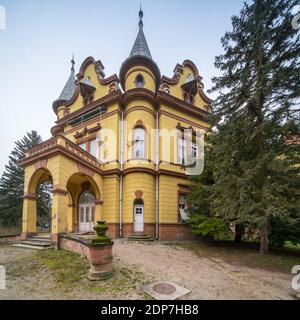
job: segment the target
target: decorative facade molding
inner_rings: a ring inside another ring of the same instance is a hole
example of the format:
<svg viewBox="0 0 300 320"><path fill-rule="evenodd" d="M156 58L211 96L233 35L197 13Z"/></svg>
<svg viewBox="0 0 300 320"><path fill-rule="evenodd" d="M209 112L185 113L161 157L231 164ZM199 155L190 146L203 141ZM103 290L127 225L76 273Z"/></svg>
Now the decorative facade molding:
<svg viewBox="0 0 300 320"><path fill-rule="evenodd" d="M68 195L68 191L54 186L52 190L53 195L59 195L66 196Z"/></svg>
<svg viewBox="0 0 300 320"><path fill-rule="evenodd" d="M77 164L79 173L82 173L88 176L93 177L94 177L95 173L94 171L82 164L79 163Z"/></svg>
<svg viewBox="0 0 300 320"><path fill-rule="evenodd" d="M39 161L35 162L34 166L35 170L41 169L43 169L41 168L46 169L47 165L48 159L40 159L42 160L37 160Z"/></svg>
<svg viewBox="0 0 300 320"><path fill-rule="evenodd" d="M96 123L98 124L94 127L90 128L84 127L84 130L83 128L82 132L77 131L75 135L74 134L74 138L78 139L84 137L85 135L97 132L100 130L101 130L101 126L100 123Z"/></svg>
<svg viewBox="0 0 300 320"><path fill-rule="evenodd" d="M24 194L22 198L25 200L36 200L37 198L36 194L29 193L25 193L27 194Z"/></svg>
<svg viewBox="0 0 300 320"><path fill-rule="evenodd" d="M143 191L139 190L137 190L136 189L135 194L136 199L142 199L143 195Z"/></svg>

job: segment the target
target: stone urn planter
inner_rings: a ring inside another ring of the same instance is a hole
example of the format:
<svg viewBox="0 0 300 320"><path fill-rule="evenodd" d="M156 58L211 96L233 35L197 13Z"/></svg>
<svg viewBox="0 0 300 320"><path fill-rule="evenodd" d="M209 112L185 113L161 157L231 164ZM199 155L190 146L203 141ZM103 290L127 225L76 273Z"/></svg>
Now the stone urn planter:
<svg viewBox="0 0 300 320"><path fill-rule="evenodd" d="M108 226L105 221L97 221L94 227L94 229L97 235L91 239L87 256L90 264L90 268L88 276L88 279L93 280L103 280L108 278L112 275L113 271L113 264L112 266L113 258L112 253L113 241L107 236L105 234L108 229Z"/></svg>

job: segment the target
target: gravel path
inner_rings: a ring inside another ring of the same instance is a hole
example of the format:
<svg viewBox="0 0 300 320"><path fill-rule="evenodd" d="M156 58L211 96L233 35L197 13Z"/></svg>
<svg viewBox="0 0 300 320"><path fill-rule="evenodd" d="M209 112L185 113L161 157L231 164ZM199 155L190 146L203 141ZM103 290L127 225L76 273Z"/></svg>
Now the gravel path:
<svg viewBox="0 0 300 320"><path fill-rule="evenodd" d="M138 272L143 275L140 284L154 280L162 280L174 282L192 291L182 299L290 299L294 298L291 288L291 275L287 274L231 265L221 259L201 257L192 252L173 245L167 245L160 243L136 243L123 240L116 240L114 247L115 266L124 267L133 272ZM99 293L89 292L83 289L82 284L78 284L76 290L66 291L58 284L50 270L31 259L35 251L17 248L0 244L0 265L5 265L7 272L7 290L0 290L0 299L115 299L140 299L145 297L139 289L128 292L121 292L116 296L109 292ZM84 284L87 285L88 280L84 280Z"/></svg>
<svg viewBox="0 0 300 320"><path fill-rule="evenodd" d="M154 277L158 280L172 281L192 291L185 299L293 299L291 288L291 275L287 274L231 265L225 262L221 259L213 259L201 257L190 251L174 246L166 245L159 243L146 244L138 243L129 243L123 240L117 240L115 246L114 251L116 256L126 263L133 265L140 271Z"/></svg>

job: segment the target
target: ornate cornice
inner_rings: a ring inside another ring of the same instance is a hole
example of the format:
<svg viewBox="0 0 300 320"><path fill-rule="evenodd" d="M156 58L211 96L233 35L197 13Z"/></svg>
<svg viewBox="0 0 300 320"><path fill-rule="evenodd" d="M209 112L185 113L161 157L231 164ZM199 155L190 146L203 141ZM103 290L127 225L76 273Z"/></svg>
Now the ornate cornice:
<svg viewBox="0 0 300 320"><path fill-rule="evenodd" d="M159 175L165 175L181 178L187 179L187 175L184 173L182 173L174 171L163 169L159 169L158 174Z"/></svg>
<svg viewBox="0 0 300 320"><path fill-rule="evenodd" d="M131 101L135 99L140 98L149 101L149 102L154 104L156 100L156 94L149 90L144 88L136 88L127 91L123 94L122 99L123 104L125 105Z"/></svg>

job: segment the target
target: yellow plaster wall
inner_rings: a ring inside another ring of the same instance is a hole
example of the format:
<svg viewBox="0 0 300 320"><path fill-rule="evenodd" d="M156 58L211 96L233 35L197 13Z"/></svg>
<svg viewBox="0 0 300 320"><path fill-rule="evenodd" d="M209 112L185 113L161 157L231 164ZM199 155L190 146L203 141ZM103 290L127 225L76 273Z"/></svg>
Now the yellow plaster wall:
<svg viewBox="0 0 300 320"><path fill-rule="evenodd" d="M97 100L102 97L109 94L109 86L107 85L101 85L98 79L98 77L95 71L95 66L94 64L90 64L86 69L84 73L84 79L90 77L90 79L93 85L96 89L94 95L94 100ZM77 98L70 108L70 112L73 112L83 107L83 99L81 95L79 94Z"/></svg>
<svg viewBox="0 0 300 320"><path fill-rule="evenodd" d="M159 186L160 190L159 195L159 223L178 223L178 191L179 189L178 184L187 184L190 182L186 179L180 178L164 175L159 176Z"/></svg>
<svg viewBox="0 0 300 320"><path fill-rule="evenodd" d="M144 88L149 90L153 92L155 92L156 87L155 82L155 78L153 74L149 69L142 66L136 66L134 67L129 69L125 77L125 91L126 91L137 88L135 82L136 78L140 73L144 78Z"/></svg>
<svg viewBox="0 0 300 320"><path fill-rule="evenodd" d="M25 233L32 233L36 232L36 225L37 221L36 210L36 200L30 199L24 199L23 201L23 205L22 224L22 232Z"/></svg>
<svg viewBox="0 0 300 320"><path fill-rule="evenodd" d="M191 73L195 80L195 76L196 76L190 67L186 66L183 69L183 74L181 75L179 80L177 84L173 85L169 85L170 91L170 95L171 95L179 99L183 100L183 92L181 87L185 82L187 79L189 74ZM205 105L207 105L207 104L202 98L198 92L195 97L194 105L202 109L204 109Z"/></svg>
<svg viewBox="0 0 300 320"><path fill-rule="evenodd" d="M142 198L144 202L144 223L155 223L155 176L145 173L130 173L125 176L123 180L124 181L123 204L123 223L133 223L133 203L136 198L135 194L136 190L144 192Z"/></svg>
<svg viewBox="0 0 300 320"><path fill-rule="evenodd" d="M104 177L103 182L103 203L102 214L101 219L102 219L109 223L115 223L119 222L119 177L115 175L111 176Z"/></svg>

